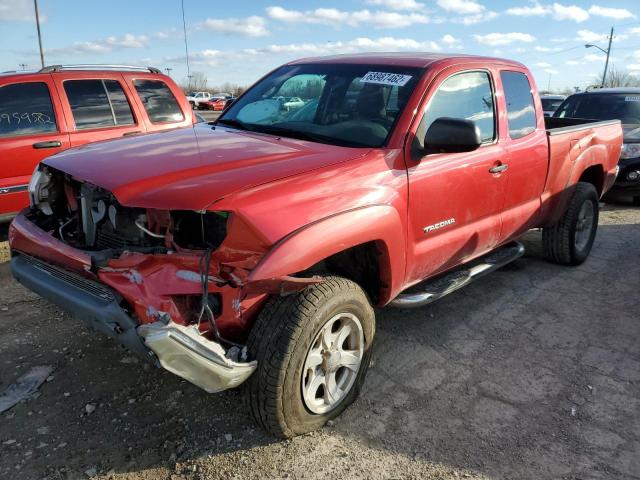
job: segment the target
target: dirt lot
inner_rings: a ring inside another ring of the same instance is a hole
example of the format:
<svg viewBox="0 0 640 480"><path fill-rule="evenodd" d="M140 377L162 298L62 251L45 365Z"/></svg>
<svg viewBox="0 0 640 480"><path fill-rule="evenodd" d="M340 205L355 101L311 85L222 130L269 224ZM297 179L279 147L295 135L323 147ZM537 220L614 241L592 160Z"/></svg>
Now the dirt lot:
<svg viewBox="0 0 640 480"><path fill-rule="evenodd" d="M578 269L555 266L540 259L537 231L526 235L527 257L428 308L407 312L390 309L379 311L377 342L372 366L362 396L339 420L321 431L285 442L275 441L254 428L244 412L239 395L233 391L210 396L166 372L143 365L112 342L93 333L46 302L27 292L11 279L7 263L0 264L0 390L34 365L55 366L54 377L42 385L38 396L0 415L0 478L55 479L95 477L125 479L276 478L399 478L625 479L640 479L640 209L620 208L605 210L592 257Z"/></svg>

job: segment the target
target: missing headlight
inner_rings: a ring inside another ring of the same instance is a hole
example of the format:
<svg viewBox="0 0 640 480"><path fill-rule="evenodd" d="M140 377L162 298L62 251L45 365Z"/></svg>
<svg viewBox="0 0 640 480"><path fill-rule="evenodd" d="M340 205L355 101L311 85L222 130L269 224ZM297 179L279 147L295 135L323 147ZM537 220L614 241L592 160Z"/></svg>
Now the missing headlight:
<svg viewBox="0 0 640 480"><path fill-rule="evenodd" d="M228 212L206 212L202 213L190 211L176 211L171 213L174 225L173 234L174 242L180 247L192 249L203 249L210 248L214 250L218 248L225 238L227 233Z"/></svg>

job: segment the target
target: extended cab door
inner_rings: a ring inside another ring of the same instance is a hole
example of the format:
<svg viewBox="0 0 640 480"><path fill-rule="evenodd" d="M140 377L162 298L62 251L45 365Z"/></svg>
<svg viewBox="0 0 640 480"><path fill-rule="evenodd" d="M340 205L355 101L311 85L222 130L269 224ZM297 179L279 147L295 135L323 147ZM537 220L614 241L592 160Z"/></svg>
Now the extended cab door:
<svg viewBox="0 0 640 480"><path fill-rule="evenodd" d="M125 92L122 75L117 72L55 72L53 76L62 101L66 116L69 120L71 145L75 146L97 141L111 139L146 131L144 123L140 120Z"/></svg>
<svg viewBox="0 0 640 480"><path fill-rule="evenodd" d="M34 168L42 159L69 147L69 136L66 132L66 125L49 73L40 75L29 75L28 80L21 80L19 76L0 80L0 220L6 219L28 205L27 187Z"/></svg>
<svg viewBox="0 0 640 480"><path fill-rule="evenodd" d="M548 167L548 143L541 106L534 102L535 85L525 70L518 71L510 66L509 70L501 70L499 76L503 91L504 105L500 110L506 112L506 118L502 125L501 137L508 137L505 147L508 153L505 193L505 199L502 216L501 242L513 238L535 225L541 210L541 197L546 179Z"/></svg>
<svg viewBox="0 0 640 480"><path fill-rule="evenodd" d="M411 148L406 148L409 188L409 227L407 273L407 283L414 283L426 277L491 250L497 243L500 232L500 213L504 197L505 183L501 168L506 153L498 139L497 129L495 91L492 72L481 67L475 70L456 71L446 70L431 84L429 96L421 108L424 113L418 127L409 136L408 141L412 143ZM426 155L423 149L424 135L433 121L441 117L451 117L473 120L481 130L483 144L475 151L463 153L434 153Z"/></svg>

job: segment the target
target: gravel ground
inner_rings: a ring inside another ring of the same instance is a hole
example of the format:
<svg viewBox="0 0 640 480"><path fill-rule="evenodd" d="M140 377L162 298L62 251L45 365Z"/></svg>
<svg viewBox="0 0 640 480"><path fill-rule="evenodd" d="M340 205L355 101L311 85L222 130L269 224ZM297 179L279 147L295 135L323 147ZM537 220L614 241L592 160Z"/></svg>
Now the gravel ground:
<svg viewBox="0 0 640 480"><path fill-rule="evenodd" d="M640 295L640 208L605 208L592 257L579 268L554 266L541 260L538 231L526 235L527 256L432 306L410 312L391 309L379 310L377 340L372 365L361 398L332 425L290 441L276 441L253 427L235 390L212 396L168 373L143 364L111 341L92 332L51 305L26 291L11 279L7 263L0 263L0 391L33 366L50 365L56 369L35 397L0 415L0 478L41 479L109 478L118 479L312 478L431 479L640 479Z"/></svg>

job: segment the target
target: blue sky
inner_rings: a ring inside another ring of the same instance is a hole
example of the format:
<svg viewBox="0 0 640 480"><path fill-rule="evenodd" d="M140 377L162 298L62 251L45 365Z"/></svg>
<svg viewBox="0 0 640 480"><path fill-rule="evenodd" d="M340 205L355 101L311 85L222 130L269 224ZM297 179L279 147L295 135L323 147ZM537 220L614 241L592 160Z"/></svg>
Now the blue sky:
<svg viewBox="0 0 640 480"><path fill-rule="evenodd" d="M192 72L204 72L211 86L228 82L244 85L253 82L268 70L291 59L307 56L364 51L393 51L412 50L467 53L501 56L522 61L531 68L541 89L550 86L555 89L589 85L604 67L604 55L594 48L586 49L584 43L595 43L605 49L610 26L616 27L611 59L615 68L640 76L640 0L551 1L508 0L346 0L324 1L251 0L225 1L184 0ZM186 79L186 69L180 0L144 1L39 0L46 63L130 63L172 68L171 75L180 82ZM0 71L19 69L22 62L35 69L39 64L32 0L0 0Z"/></svg>

